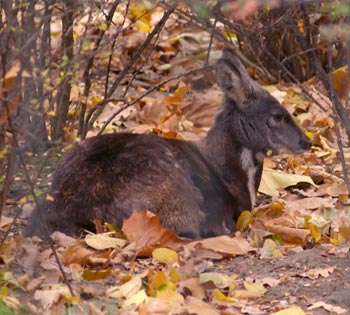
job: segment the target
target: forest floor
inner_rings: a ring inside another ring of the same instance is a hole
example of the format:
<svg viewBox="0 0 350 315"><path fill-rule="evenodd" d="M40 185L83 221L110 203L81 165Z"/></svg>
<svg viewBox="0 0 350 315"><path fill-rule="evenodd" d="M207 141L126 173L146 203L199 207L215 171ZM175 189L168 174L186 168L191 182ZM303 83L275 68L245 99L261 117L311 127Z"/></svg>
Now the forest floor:
<svg viewBox="0 0 350 315"><path fill-rule="evenodd" d="M229 244L229 249L220 248L221 239L214 240L214 247L203 242L202 247L184 245L184 249L179 248L176 263L169 258L172 254L166 253L165 257L139 258L128 256L129 249L122 249L117 256L106 250L87 248L86 244L59 233L53 237L58 255L61 260L67 279L76 295L72 296L64 283L61 272L47 243L35 238L27 239L20 236L20 232L25 226L28 209L17 218L11 233L7 236L0 253L4 264L1 283L8 288L6 305L0 305L1 314L32 314L36 313L53 314L196 314L271 314L277 312L281 314L350 314L350 253L348 244L337 246L325 244L315 246L308 242L301 246L262 246L258 248L247 247L246 241L238 235L236 244ZM136 306L127 304L127 301L138 295L143 289L135 283L121 292L117 289L139 277L143 279L149 294L150 289L156 292L154 299L136 298ZM7 205L5 214L10 218L21 210L11 205ZM25 192L17 184L11 200L19 199ZM170 284L175 286L161 294L160 286L169 287ZM238 244L240 248L234 255L230 250ZM207 281L198 282L202 274L208 277ZM140 307L140 301L148 307Z"/></svg>

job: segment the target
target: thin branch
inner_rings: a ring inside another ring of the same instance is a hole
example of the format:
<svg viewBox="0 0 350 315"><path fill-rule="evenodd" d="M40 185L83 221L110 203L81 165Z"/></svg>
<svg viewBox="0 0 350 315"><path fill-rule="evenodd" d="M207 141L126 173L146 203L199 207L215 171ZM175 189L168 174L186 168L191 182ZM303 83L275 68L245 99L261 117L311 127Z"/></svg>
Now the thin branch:
<svg viewBox="0 0 350 315"><path fill-rule="evenodd" d="M178 1L174 1L171 7L166 11L161 19L154 28L143 43L135 53L130 60L119 74L112 85L107 94L107 99L111 97L122 80L125 77L129 70L135 62L141 55L141 54L149 45L154 37L161 31L169 17L175 9L177 5ZM97 107L95 106L89 110L86 120L89 122L87 128L88 131L91 127L103 110L103 106Z"/></svg>
<svg viewBox="0 0 350 315"><path fill-rule="evenodd" d="M169 78L155 85L144 93L132 101L121 106L121 108L110 117L103 126L99 132L98 135L102 134L103 132L109 124L116 116L129 107L135 104L141 100L143 98L164 85L171 81L176 80L182 77L187 76L196 72L199 71L207 69L211 67L211 65L203 65L205 66L199 68L195 68L175 76Z"/></svg>
<svg viewBox="0 0 350 315"><path fill-rule="evenodd" d="M90 91L91 85L90 72L93 66L94 61L98 51L98 49L107 29L109 29L112 22L113 16L117 7L120 3L121 0L116 0L112 5L107 15L105 15L105 22L107 26L106 29L100 30L99 36L96 38L92 52L92 53L88 59L83 75L85 85L84 86L84 90L83 94L84 98L84 102L82 103L81 110L79 117L79 128L78 135L82 135L84 128L84 120L86 109L86 104Z"/></svg>
<svg viewBox="0 0 350 315"><path fill-rule="evenodd" d="M329 77L329 86L330 90L329 90L331 102L332 102L332 108L335 115L335 128L336 132L337 140L340 156L341 165L345 183L346 183L348 194L350 193L350 182L348 174L348 170L345 159L342 141L340 131L339 125L340 121L336 112L335 97L335 92L333 84L333 77L331 74ZM331 48L332 47L328 46L328 53L327 51L328 62L331 70L332 68L333 70Z"/></svg>
<svg viewBox="0 0 350 315"><path fill-rule="evenodd" d="M12 122L9 112L10 112L8 107L6 103L6 109L8 113L8 124L13 133L13 140L15 153L16 153L23 168L23 173L27 183L29 186L30 194L31 194L36 205L41 223L44 229L44 231L49 241L49 245L53 253L59 269L62 275L64 282L68 288L72 296L76 296L75 295L72 288L69 282L66 274L62 266L60 261L52 239L49 233L44 219L42 213L43 213L38 198L35 193L35 183L31 179L22 153L19 147L19 142L17 137L16 128Z"/></svg>

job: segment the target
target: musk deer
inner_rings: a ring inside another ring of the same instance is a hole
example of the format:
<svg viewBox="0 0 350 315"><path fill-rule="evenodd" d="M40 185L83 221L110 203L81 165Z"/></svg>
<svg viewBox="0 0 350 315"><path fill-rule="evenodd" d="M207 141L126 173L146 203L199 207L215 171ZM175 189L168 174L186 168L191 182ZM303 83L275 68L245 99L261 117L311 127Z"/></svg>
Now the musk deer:
<svg viewBox="0 0 350 315"><path fill-rule="evenodd" d="M218 110L214 124L203 141L198 143L163 138L153 135L129 134L107 134L89 138L69 151L59 165L54 175L50 193L55 198L46 207L43 218L50 232L56 230L71 234L77 234L82 228L86 228L96 218L119 226L135 211L148 209L158 215L163 226L171 229L180 235L191 238L215 236L229 233L235 230L235 222L242 210L252 208L262 173L263 157L269 152L276 154L285 149L297 153L310 149L310 141L294 122L291 116L274 98L249 76L236 54L226 48L216 65L217 82L224 93L224 98ZM28 222L27 235L43 235L43 226L36 210Z"/></svg>

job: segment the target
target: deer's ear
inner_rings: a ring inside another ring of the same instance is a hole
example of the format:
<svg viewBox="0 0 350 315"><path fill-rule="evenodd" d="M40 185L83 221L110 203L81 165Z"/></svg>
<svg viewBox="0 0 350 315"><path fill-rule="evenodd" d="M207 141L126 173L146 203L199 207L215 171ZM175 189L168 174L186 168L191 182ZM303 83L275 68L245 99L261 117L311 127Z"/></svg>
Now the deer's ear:
<svg viewBox="0 0 350 315"><path fill-rule="evenodd" d="M247 106L247 104L251 104L258 98L263 96L265 92L259 84L252 79L251 79L244 66L237 55L233 51L229 49L224 49L222 56L218 61L216 65L216 71L217 81L219 85L225 94L234 101L239 107L243 108Z"/></svg>
<svg viewBox="0 0 350 315"><path fill-rule="evenodd" d="M246 98L246 93L244 88L242 84L242 80L239 73L230 63L223 59L220 59L216 65L216 70L217 82L220 87L224 93L232 99L238 104L243 104Z"/></svg>

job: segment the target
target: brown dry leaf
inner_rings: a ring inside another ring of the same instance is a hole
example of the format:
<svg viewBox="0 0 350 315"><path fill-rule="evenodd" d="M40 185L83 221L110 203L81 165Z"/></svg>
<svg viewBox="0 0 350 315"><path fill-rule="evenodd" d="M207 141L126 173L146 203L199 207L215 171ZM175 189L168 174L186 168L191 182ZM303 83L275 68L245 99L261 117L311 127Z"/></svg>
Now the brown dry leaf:
<svg viewBox="0 0 350 315"><path fill-rule="evenodd" d="M68 266L72 264L84 265L91 264L102 264L106 262L109 256L109 251L99 251L97 252L86 247L83 240L79 240L77 243L72 245L65 249L63 253L61 258L62 264Z"/></svg>
<svg viewBox="0 0 350 315"><path fill-rule="evenodd" d="M191 296L187 296L185 302L185 306L183 309L184 312L191 314L212 315L220 315L220 312L207 303L205 302L201 299Z"/></svg>
<svg viewBox="0 0 350 315"><path fill-rule="evenodd" d="M300 211L308 209L317 209L323 207L327 207L329 208L334 207L334 202L335 202L330 196L329 198L323 197L312 197L308 198L305 198L292 201L286 202L286 207L295 211Z"/></svg>
<svg viewBox="0 0 350 315"><path fill-rule="evenodd" d="M308 310L313 310L317 308L322 308L331 313L340 314L344 314L348 312L349 311L345 309L338 306L336 306L329 304L328 304L324 302L321 301L314 303L308 307Z"/></svg>
<svg viewBox="0 0 350 315"><path fill-rule="evenodd" d="M303 315L305 314L301 307L297 306L296 306L294 307L293 307L276 312L271 314L272 315Z"/></svg>
<svg viewBox="0 0 350 315"><path fill-rule="evenodd" d="M308 239L311 235L310 230L298 228L300 224L296 220L296 218L288 215L283 215L281 217L269 220L266 222L264 222L267 231L279 235L284 242L296 244L300 245L305 244Z"/></svg>
<svg viewBox="0 0 350 315"><path fill-rule="evenodd" d="M149 298L148 302L139 306L138 313L139 314L171 314L171 312L174 308L174 305L169 301L160 299L150 298ZM123 314L127 314L129 313L125 313Z"/></svg>
<svg viewBox="0 0 350 315"><path fill-rule="evenodd" d="M321 276L324 278L326 278L334 271L335 267L333 266L325 268L319 268L311 269L306 272L300 274L300 276L309 278L313 280L318 279L320 275Z"/></svg>
<svg viewBox="0 0 350 315"><path fill-rule="evenodd" d="M3 215L1 217L0 224L0 228L3 229L7 229L9 225L13 222L13 218L7 217Z"/></svg>
<svg viewBox="0 0 350 315"><path fill-rule="evenodd" d="M268 285L270 287L277 287L275 286L279 285L282 280L281 279L277 279L270 277L264 277L260 279L259 278L259 282L263 284L264 285Z"/></svg>
<svg viewBox="0 0 350 315"><path fill-rule="evenodd" d="M48 309L58 302L61 296L61 293L59 289L55 289L51 290L37 290L34 295L34 299L37 300L39 300L41 305L42 305L43 309Z"/></svg>
<svg viewBox="0 0 350 315"><path fill-rule="evenodd" d="M41 286L41 285L45 280L46 279L45 276L40 276L40 277L32 279L27 283L26 288L29 292L32 292Z"/></svg>
<svg viewBox="0 0 350 315"><path fill-rule="evenodd" d="M209 250L226 255L244 255L252 251L256 250L250 245L248 241L238 234L239 235L233 237L226 235L201 240L192 242L186 245L185 246L187 250L192 250L201 248Z"/></svg>
<svg viewBox="0 0 350 315"><path fill-rule="evenodd" d="M257 291L239 290L234 290L232 296L233 298L241 300L242 299L256 299L262 297L264 294L261 292Z"/></svg>
<svg viewBox="0 0 350 315"><path fill-rule="evenodd" d="M178 237L175 233L170 230L163 228L160 223L159 218L151 212L145 210L140 212L134 212L129 219L125 220L123 224L122 230L125 234L130 242L135 242L137 255L141 257L148 257L152 255L152 251L156 248L165 247L178 251L186 244L190 242L190 240Z"/></svg>
<svg viewBox="0 0 350 315"><path fill-rule="evenodd" d="M60 246L65 247L67 247L75 243L76 241L76 239L65 234L61 232L57 231L56 231L51 234L51 236L52 240L57 244Z"/></svg>
<svg viewBox="0 0 350 315"><path fill-rule="evenodd" d="M192 296L199 299L203 300L206 296L205 289L200 285L199 280L198 278L189 278L179 283L179 290L180 292L184 291L184 287L185 288L190 291Z"/></svg>
<svg viewBox="0 0 350 315"><path fill-rule="evenodd" d="M21 245L23 249L25 254L20 258L21 263L25 266L26 270L29 274L32 274L39 261L39 247L37 244L29 243L25 243Z"/></svg>
<svg viewBox="0 0 350 315"><path fill-rule="evenodd" d="M19 247L20 249L22 245L23 237L20 235L13 237L7 237L0 248L0 260L1 260L6 264L8 264L15 259L15 256L18 251Z"/></svg>
<svg viewBox="0 0 350 315"><path fill-rule="evenodd" d="M343 195L348 193L347 189L346 184L344 181L340 181L342 182L328 183L322 184L318 189L316 193L320 196L328 195L329 196L336 196Z"/></svg>

